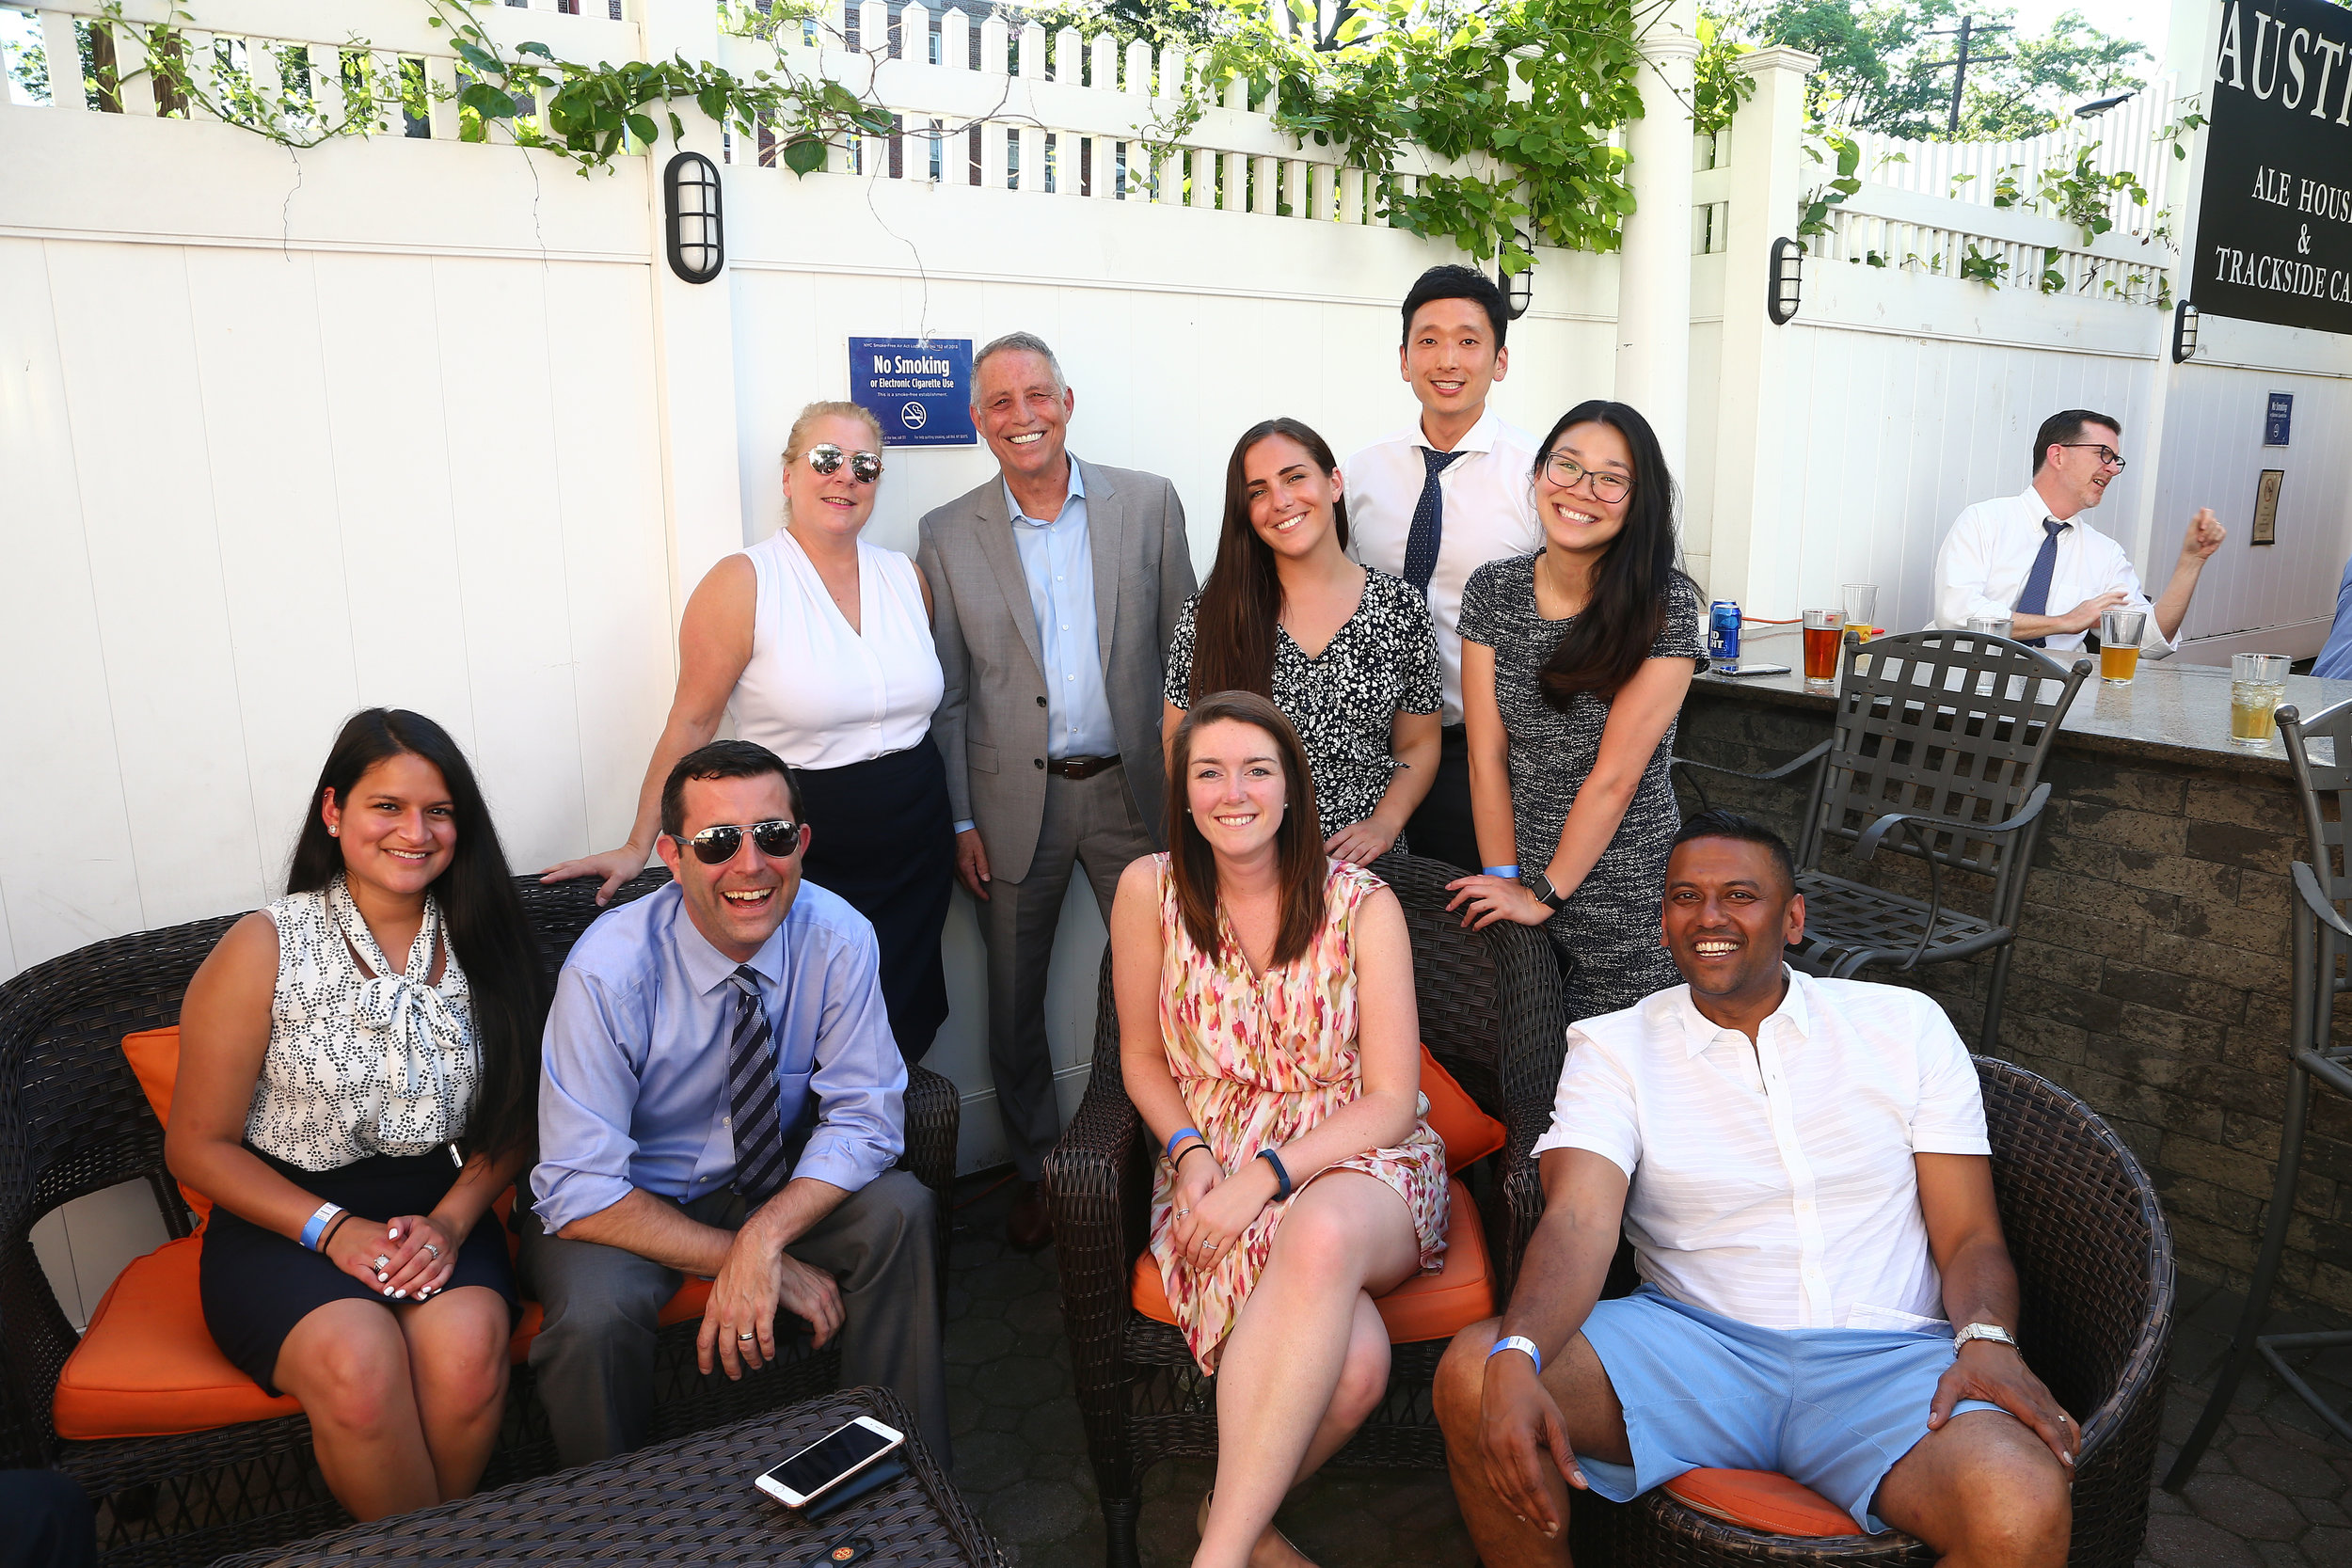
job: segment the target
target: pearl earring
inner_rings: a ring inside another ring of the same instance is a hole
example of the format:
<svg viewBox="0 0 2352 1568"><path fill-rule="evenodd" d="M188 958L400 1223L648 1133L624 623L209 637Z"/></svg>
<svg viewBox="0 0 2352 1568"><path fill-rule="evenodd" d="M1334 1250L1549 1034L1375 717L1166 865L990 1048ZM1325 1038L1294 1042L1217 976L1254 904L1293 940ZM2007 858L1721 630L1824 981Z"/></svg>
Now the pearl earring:
<svg viewBox="0 0 2352 1568"><path fill-rule="evenodd" d="M327 830L331 836L340 836L340 830L339 826L330 825Z"/></svg>

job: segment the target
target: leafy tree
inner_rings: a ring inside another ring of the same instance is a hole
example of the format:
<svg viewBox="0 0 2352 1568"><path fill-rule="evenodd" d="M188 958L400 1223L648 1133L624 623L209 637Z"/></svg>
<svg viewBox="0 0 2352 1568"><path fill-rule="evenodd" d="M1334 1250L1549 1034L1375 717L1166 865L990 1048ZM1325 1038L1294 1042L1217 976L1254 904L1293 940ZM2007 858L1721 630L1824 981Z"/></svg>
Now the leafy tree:
<svg viewBox="0 0 2352 1568"><path fill-rule="evenodd" d="M1791 45L1820 56L1823 64L1808 85L1808 111L1816 122L1920 139L1947 138L1956 25L1965 13L1979 26L2013 24L2013 9L1957 0L1749 0L1729 18L1738 30L1755 41ZM2058 127L2083 100L2144 86L2150 56L2141 45L2102 31L2070 9L2040 36L2008 30L1982 36L1984 53L2009 55L2010 59L1970 67L1964 83L1959 140L2021 139Z"/></svg>

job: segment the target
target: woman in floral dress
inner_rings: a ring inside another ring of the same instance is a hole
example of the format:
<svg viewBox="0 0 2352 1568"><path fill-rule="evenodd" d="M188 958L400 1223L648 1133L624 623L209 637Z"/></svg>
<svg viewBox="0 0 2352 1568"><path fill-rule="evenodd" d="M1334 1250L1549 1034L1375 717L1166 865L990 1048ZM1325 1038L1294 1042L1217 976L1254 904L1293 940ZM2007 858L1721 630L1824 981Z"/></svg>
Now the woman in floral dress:
<svg viewBox="0 0 2352 1568"><path fill-rule="evenodd" d="M1279 1568L1306 1561L1270 1524L1286 1493L1339 1449L1377 1404L1388 1384L1389 1341L1373 1299L1440 1261L1447 1208L1442 1144L1423 1122L1408 934L1393 894L1368 871L1326 858L1305 752L1294 728L1268 698L1231 690L1198 699L1171 738L1170 852L1136 861L1123 876L1111 920L1124 1085L1164 1152L1153 1200L1151 1247L1192 1354L1217 1380L1219 1462L1195 1563L1205 1568Z"/></svg>

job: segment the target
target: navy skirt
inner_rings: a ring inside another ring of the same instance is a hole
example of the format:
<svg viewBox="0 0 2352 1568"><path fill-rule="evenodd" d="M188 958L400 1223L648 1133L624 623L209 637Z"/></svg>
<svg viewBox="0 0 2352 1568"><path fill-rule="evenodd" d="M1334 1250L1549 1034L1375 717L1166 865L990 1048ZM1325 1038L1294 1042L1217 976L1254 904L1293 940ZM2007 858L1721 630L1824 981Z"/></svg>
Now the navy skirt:
<svg viewBox="0 0 2352 1568"><path fill-rule="evenodd" d="M875 927L880 951L880 977L893 1035L905 1061L919 1061L949 1011L940 945L954 878L955 843L943 761L936 746L928 738L911 748L835 768L797 770L806 816L816 831L803 863L806 879L844 898Z"/></svg>
<svg viewBox="0 0 2352 1568"><path fill-rule="evenodd" d="M252 1224L216 1203L205 1227L199 1263L200 1299L207 1326L225 1356L272 1396L280 1394L272 1378L283 1340L306 1315L329 1303L347 1299L374 1302L390 1311L396 1303L295 1241ZM265 1164L320 1199L340 1204L355 1216L346 1225L430 1212L454 1183L459 1171L445 1148L416 1156L375 1155L332 1170L312 1173L252 1149ZM517 1291L504 1229L487 1211L463 1243L447 1289L481 1285L500 1291L513 1314L517 1310Z"/></svg>

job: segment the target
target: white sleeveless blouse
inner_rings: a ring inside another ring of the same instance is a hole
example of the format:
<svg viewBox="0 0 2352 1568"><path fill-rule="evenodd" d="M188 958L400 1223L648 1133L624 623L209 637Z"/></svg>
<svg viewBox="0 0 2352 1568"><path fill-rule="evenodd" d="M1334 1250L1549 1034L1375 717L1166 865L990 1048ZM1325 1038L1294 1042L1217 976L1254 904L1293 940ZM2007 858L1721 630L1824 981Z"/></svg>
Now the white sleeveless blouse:
<svg viewBox="0 0 2352 1568"><path fill-rule="evenodd" d="M752 561L757 578L753 650L728 701L738 736L765 746L795 768L832 768L924 744L945 687L914 563L901 553L859 540L860 630L850 627L799 542L786 530L740 552Z"/></svg>
<svg viewBox="0 0 2352 1568"><path fill-rule="evenodd" d="M428 896L424 919L403 970L389 964L339 875L324 891L285 895L266 907L278 932L279 958L273 998L271 1034L246 1127L246 1141L273 1157L309 1171L328 1171L376 1154L423 1154L462 1135L481 1068L471 1022L469 985L452 950L437 986L426 984L443 925L437 902ZM365 976L352 957L355 948L375 976Z"/></svg>

